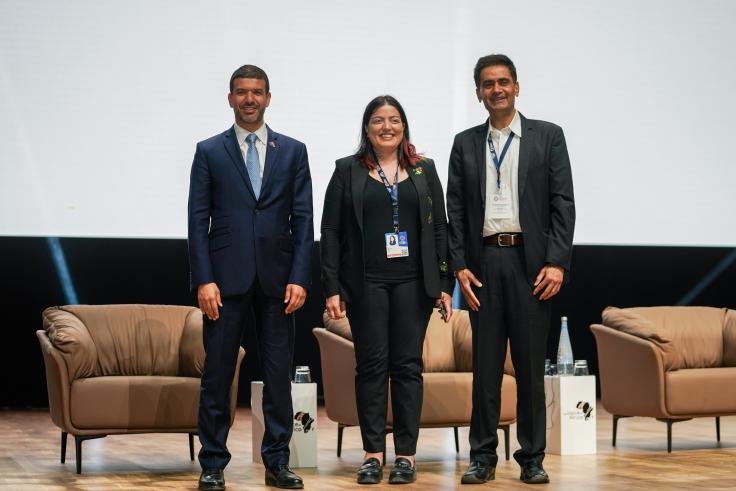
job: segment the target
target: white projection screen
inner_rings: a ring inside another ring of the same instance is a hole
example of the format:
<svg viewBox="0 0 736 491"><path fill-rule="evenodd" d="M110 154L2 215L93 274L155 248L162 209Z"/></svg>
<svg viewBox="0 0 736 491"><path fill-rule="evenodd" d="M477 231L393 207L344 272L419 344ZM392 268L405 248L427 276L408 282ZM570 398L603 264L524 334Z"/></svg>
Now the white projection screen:
<svg viewBox="0 0 736 491"><path fill-rule="evenodd" d="M497 51L509 55L517 65L521 90L516 107L527 117L552 121L564 128L573 167L578 218L575 237L576 244L736 246L736 165L733 148L736 107L736 2L667 0L465 1L269 1L119 0L57 1L0 0L0 236L186 238L186 207L190 166L196 142L227 129L234 119L225 99L232 70L245 63L260 65L269 74L273 99L265 119L272 128L307 143L313 179L316 240L318 236L324 193L336 159L356 150L361 113L371 97L388 92L399 99L407 111L413 141L419 150L436 160L441 178L446 183L448 157L454 134L485 119L486 113L475 97L472 70L477 57Z"/></svg>

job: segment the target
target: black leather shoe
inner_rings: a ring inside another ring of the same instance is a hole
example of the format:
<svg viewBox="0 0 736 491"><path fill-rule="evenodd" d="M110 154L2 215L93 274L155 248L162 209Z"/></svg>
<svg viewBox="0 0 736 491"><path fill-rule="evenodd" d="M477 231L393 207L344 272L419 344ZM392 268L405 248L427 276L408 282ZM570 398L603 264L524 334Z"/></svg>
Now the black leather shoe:
<svg viewBox="0 0 736 491"><path fill-rule="evenodd" d="M383 477L383 472L381 462L376 458L366 459L357 472L357 484L379 484Z"/></svg>
<svg viewBox="0 0 736 491"><path fill-rule="evenodd" d="M265 478L265 484L268 486L272 486L283 489L301 489L304 487L302 479L291 470L287 464L279 464L272 468L266 469Z"/></svg>
<svg viewBox="0 0 736 491"><path fill-rule="evenodd" d="M520 480L528 484L537 484L548 483L550 482L548 474L546 473L541 464L533 463L522 465L521 471Z"/></svg>
<svg viewBox="0 0 736 491"><path fill-rule="evenodd" d="M468 470L462 475L461 482L463 484L481 484L495 479L495 466L478 461L472 461L469 466Z"/></svg>
<svg viewBox="0 0 736 491"><path fill-rule="evenodd" d="M416 479L416 469L409 460L403 457L397 458L389 476L389 484L406 484L414 482Z"/></svg>
<svg viewBox="0 0 736 491"><path fill-rule="evenodd" d="M223 470L219 469L206 469L201 472L198 484L198 490L205 491L225 491L225 482Z"/></svg>

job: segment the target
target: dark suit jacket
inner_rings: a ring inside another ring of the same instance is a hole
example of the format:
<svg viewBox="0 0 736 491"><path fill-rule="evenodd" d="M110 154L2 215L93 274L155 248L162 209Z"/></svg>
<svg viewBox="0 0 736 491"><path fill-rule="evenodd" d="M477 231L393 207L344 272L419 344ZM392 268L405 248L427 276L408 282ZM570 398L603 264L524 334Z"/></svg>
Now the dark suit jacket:
<svg viewBox="0 0 736 491"><path fill-rule="evenodd" d="M569 271L570 267L575 217L572 174L564 136L561 127L545 121L530 120L521 115L522 133L520 144L518 170L519 219L523 234L527 277L531 285L542 267L547 264L559 265ZM447 196L449 228L450 265L453 271L468 268L477 276L481 273L486 189L486 149L489 120L483 124L456 134L450 157Z"/></svg>
<svg viewBox="0 0 736 491"><path fill-rule="evenodd" d="M265 294L274 297L282 297L289 282L306 288L310 285L311 252L313 241L313 218L311 180L305 144L268 129L265 164L260 197L256 200L233 127L223 133L198 143L191 170L189 198L188 240L192 290L202 283L216 282L223 296L247 293L256 276Z"/></svg>
<svg viewBox="0 0 736 491"><path fill-rule="evenodd" d="M348 300L361 296L364 280L363 205L364 190L370 171L353 156L337 160L335 169L326 192L321 228L321 250L322 278L325 296L340 294L342 300ZM407 171L419 197L421 262L426 293L430 298L439 298L442 291L452 294L447 263L447 226L442 187L432 160L426 159Z"/></svg>

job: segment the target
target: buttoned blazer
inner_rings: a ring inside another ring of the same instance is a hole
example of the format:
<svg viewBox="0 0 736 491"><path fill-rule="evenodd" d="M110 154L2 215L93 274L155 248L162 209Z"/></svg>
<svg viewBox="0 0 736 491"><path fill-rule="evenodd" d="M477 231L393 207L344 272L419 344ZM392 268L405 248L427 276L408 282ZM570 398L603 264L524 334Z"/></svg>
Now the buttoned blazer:
<svg viewBox="0 0 736 491"><path fill-rule="evenodd" d="M528 119L521 115L522 129L519 152L518 173L519 218L523 236L527 278L531 286L542 267L548 263L570 270L575 217L575 211L572 174L564 135L561 127L548 122ZM482 124L457 134L454 140L449 161L447 196L450 266L453 271L468 268L477 276L482 273L482 257L486 188L486 150L489 120ZM570 277L565 273L565 281Z"/></svg>
<svg viewBox="0 0 736 491"><path fill-rule="evenodd" d="M191 273L190 282L192 290L204 283L216 282L223 296L242 294L248 291L256 276L266 296L283 297L287 283L292 283L308 288L311 280L311 251L313 244L313 219L311 179L306 148L303 143L267 128L266 156L260 196L256 199L233 126L224 132L197 144L191 171L188 210L188 247Z"/></svg>
<svg viewBox="0 0 736 491"><path fill-rule="evenodd" d="M325 297L340 294L342 299L349 301L361 295L365 279L364 262L363 200L369 171L354 155L338 160L326 192L321 227L321 256L322 280ZM443 190L432 159L424 159L412 167L407 168L409 177L416 190L419 200L421 266L426 294L432 298L439 298L442 291L452 293L447 264L447 222L445 213Z"/></svg>

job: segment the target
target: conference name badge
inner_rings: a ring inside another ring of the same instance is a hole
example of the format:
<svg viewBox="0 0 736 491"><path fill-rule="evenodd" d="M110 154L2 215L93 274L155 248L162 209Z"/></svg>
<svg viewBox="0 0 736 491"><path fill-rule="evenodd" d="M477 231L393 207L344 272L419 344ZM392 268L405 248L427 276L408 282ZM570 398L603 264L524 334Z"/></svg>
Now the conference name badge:
<svg viewBox="0 0 736 491"><path fill-rule="evenodd" d="M512 213L511 200L510 193L506 192L506 190L502 188L499 193L493 193L490 198L490 216L494 219L512 219Z"/></svg>
<svg viewBox="0 0 736 491"><path fill-rule="evenodd" d="M385 233L385 241L387 258L409 257L407 232L403 231L396 233Z"/></svg>

